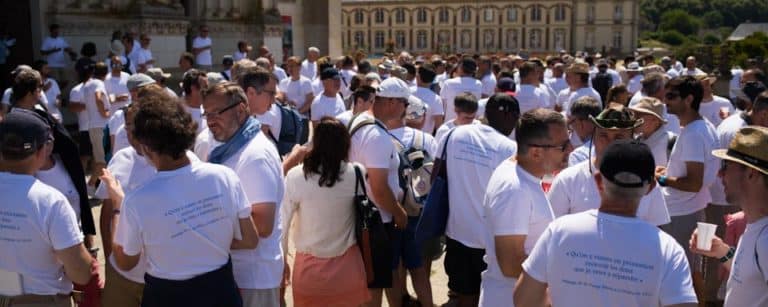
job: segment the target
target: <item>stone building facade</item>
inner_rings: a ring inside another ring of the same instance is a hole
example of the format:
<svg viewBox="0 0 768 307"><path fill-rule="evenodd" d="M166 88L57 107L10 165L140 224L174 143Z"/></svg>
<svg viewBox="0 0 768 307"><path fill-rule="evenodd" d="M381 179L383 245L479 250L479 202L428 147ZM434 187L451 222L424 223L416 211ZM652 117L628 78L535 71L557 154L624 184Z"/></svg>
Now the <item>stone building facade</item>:
<svg viewBox="0 0 768 307"><path fill-rule="evenodd" d="M486 53L513 52L548 53L562 50L600 52L612 54L625 54L634 51L637 46L639 15L638 0L565 0L511 1L489 0L461 1L451 0L434 1L424 0L342 0L342 46L347 51L361 49L374 54L383 53L389 48L396 50L408 50L419 53L476 52Z"/></svg>

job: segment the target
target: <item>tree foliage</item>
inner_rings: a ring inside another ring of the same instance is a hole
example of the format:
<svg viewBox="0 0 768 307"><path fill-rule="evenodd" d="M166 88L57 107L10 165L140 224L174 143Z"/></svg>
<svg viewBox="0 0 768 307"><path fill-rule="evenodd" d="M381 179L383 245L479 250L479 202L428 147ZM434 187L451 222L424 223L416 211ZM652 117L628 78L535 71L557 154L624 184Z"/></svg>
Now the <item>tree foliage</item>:
<svg viewBox="0 0 768 307"><path fill-rule="evenodd" d="M710 28L716 28L721 26L736 27L740 24L748 20L752 22L768 22L768 1L762 0L641 0L639 6L642 16L651 23L651 28L655 29L661 24L663 13L678 9L682 10L693 16L702 16L702 21ZM717 20L710 20L717 17L710 12L716 12L720 14L721 20L721 24L717 25Z"/></svg>
<svg viewBox="0 0 768 307"><path fill-rule="evenodd" d="M697 18L680 9L676 9L670 11L664 12L661 17L658 29L660 31L676 31L684 35L696 35L701 27L701 21Z"/></svg>

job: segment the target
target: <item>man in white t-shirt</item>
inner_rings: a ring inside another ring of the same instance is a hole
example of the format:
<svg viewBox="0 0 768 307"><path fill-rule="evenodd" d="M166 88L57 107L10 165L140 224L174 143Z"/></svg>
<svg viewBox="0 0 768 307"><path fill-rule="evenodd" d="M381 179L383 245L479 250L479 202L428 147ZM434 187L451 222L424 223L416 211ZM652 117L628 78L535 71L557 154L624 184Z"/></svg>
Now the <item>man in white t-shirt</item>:
<svg viewBox="0 0 768 307"><path fill-rule="evenodd" d="M323 92L312 101L310 116L311 114L312 127L319 123L320 119L325 116L335 117L346 110L344 102L339 93L341 85L341 74L334 68L325 68L320 74L320 78L323 88Z"/></svg>
<svg viewBox="0 0 768 307"><path fill-rule="evenodd" d="M369 110L374 102L376 94L376 89L372 87L365 85L361 85L356 91L352 93L351 99L352 101L351 110L348 110L336 116L336 118L340 121L347 127L354 116Z"/></svg>
<svg viewBox="0 0 768 307"><path fill-rule="evenodd" d="M439 143L438 152L442 152L443 148L447 148L446 161L450 207L446 228L446 253L444 263L446 273L448 277L448 288L457 295L458 306L476 306L479 300L481 280L481 272L488 268L483 259L486 252L486 232L483 209L483 196L492 173L502 162L516 154L517 144L507 137L517 125L519 107L515 98L499 92L489 99L485 113L488 124L465 125L454 128Z"/></svg>
<svg viewBox="0 0 768 307"><path fill-rule="evenodd" d="M61 90L56 80L50 77L51 71L45 60L36 61L34 69L40 73L43 85L42 90L45 96L47 102L45 105L52 117L61 123L63 119L60 109L61 105Z"/></svg>
<svg viewBox="0 0 768 307"><path fill-rule="evenodd" d="M445 122L436 130L435 138L439 143L443 143L442 139L446 136L449 131L458 126L472 124L481 124L481 122L476 119L478 110L479 108L477 100L473 94L467 92L457 95L453 100L453 108L456 114L455 118L452 119Z"/></svg>
<svg viewBox="0 0 768 307"><path fill-rule="evenodd" d="M568 162L568 166L572 166L589 159L590 155L594 155L594 147L592 141L596 127L589 117L597 117L602 110L598 101L589 96L585 96L576 100L571 107L569 116L567 116L570 130L570 140L575 149L569 155Z"/></svg>
<svg viewBox="0 0 768 307"><path fill-rule="evenodd" d="M637 92L631 97L628 105L631 107L638 103L643 97L651 97L663 101L665 92L664 86L668 80L662 73L649 73L644 76L642 83L641 81L642 86L641 90ZM667 122L666 126L667 130L677 135L680 133L680 122L676 115L668 113L666 105L664 105L663 117Z"/></svg>
<svg viewBox="0 0 768 307"><path fill-rule="evenodd" d="M405 211L398 201L403 193L399 187L398 176L399 159L392 138L383 122L400 118L406 109L408 98L411 94L408 84L397 78L389 78L380 84L373 104L370 109L353 117L349 125L351 134L350 161L361 163L367 170L369 195L380 210L383 222L391 236L400 236L402 231L407 227L407 216ZM371 306L380 306L382 298L382 289L389 287L387 297L390 305L396 305L402 298L399 288L393 288L393 278L397 277L398 272L393 265L392 275L376 274L376 279L369 283L369 289L372 299ZM394 264L391 253L384 253L388 255L374 255L374 263L381 263Z"/></svg>
<svg viewBox="0 0 768 307"><path fill-rule="evenodd" d="M142 256L146 257L148 265L141 306L213 306L242 304L241 296L233 277L231 250L254 249L258 242L258 232L251 217L251 208L237 175L227 167L192 160L187 154L195 139L196 124L179 103L166 95L153 97L152 103L139 103L134 119L139 125L134 125L133 134L143 156L159 171L148 181L124 198L119 186L109 174L102 176L113 203L113 232L113 253L118 269L131 270L139 263Z"/></svg>
<svg viewBox="0 0 768 307"><path fill-rule="evenodd" d="M566 98L557 102L561 104L555 105L555 110L560 111L565 111L566 115L570 113L570 107L574 101L583 96L589 96L594 98L602 104L601 98L598 92L593 89L589 84L589 64L582 62L575 62L566 69L566 81L569 87L567 92L561 91L559 95L565 95Z"/></svg>
<svg viewBox="0 0 768 307"><path fill-rule="evenodd" d="M702 118L698 111L702 96L702 87L700 82L691 76L684 76L672 80L665 85L666 92L664 101L670 113L676 115L680 120L682 130L675 143L670 154L667 166L659 168L656 175L659 185L663 187L663 191L672 222L661 227L666 232L673 236L686 251L694 274L694 284L697 289L703 290L702 277L700 270L700 259L689 252L687 243L698 222L704 222L704 209L711 200L709 187L716 180L717 166L717 159L708 153L720 146L715 128L710 122Z"/></svg>
<svg viewBox="0 0 768 307"><path fill-rule="evenodd" d="M201 25L199 28L199 32L198 36L193 39L192 48L192 52L195 56L195 63L199 68L207 71L211 71L213 65L211 49L212 47L212 41L209 35L209 29L207 25Z"/></svg>
<svg viewBox="0 0 768 307"><path fill-rule="evenodd" d="M491 58L487 56L480 56L478 63L478 75L482 85L481 92L481 98L487 98L494 94L495 92L497 80L491 68L492 62Z"/></svg>
<svg viewBox="0 0 768 307"><path fill-rule="evenodd" d="M300 71L301 75L307 78L307 79L314 80L317 76L319 74L318 69L316 62L320 56L320 50L316 47L308 47L307 58L301 62L301 67Z"/></svg>
<svg viewBox="0 0 768 307"><path fill-rule="evenodd" d="M548 99L549 97L539 85L538 65L534 62L528 61L523 63L519 70L520 74L520 85L516 87L515 97L519 103L521 114L533 109L547 107L549 103Z"/></svg>
<svg viewBox="0 0 768 307"><path fill-rule="evenodd" d="M605 150L599 169L593 177L599 187L601 201L599 208L557 219L544 231L522 267L524 271L514 291L514 303L519 306L541 306L551 301L552 306L697 306L697 299L692 286L689 267L683 250L672 238L654 226L636 217L640 199L651 190L654 184L654 165L653 157L647 145L633 140L619 140Z"/></svg>
<svg viewBox="0 0 768 307"><path fill-rule="evenodd" d="M444 120L447 121L454 119L457 115L453 107L454 105L454 98L462 93L469 92L478 100L482 97L482 83L474 77L474 75L477 69L477 63L471 58L463 58L460 62L456 72L458 77L447 80L444 83L441 87L440 96L445 107L445 116Z"/></svg>
<svg viewBox="0 0 768 307"><path fill-rule="evenodd" d="M284 188L281 160L276 148L266 134L260 131L259 121L252 117L247 104L271 105L272 101L266 97L249 101L239 84L224 82L205 89L203 105L208 127L215 140L221 144L213 149L208 156L208 162L224 165L235 171L241 182L247 199L251 206L251 214L259 231L260 241L255 250L233 251L232 255L235 278L244 300L243 306L254 307L260 306L273 307L280 307L280 289L284 268L283 253L280 243L282 232L280 217L276 214L282 201ZM267 85L257 83L246 86L258 87Z"/></svg>
<svg viewBox="0 0 768 307"><path fill-rule="evenodd" d="M514 284L522 269L522 263L543 231L555 217L541 185L543 176L561 169L567 165L567 157L572 148L569 141L566 120L561 114L548 109L534 109L522 115L519 125L515 131L518 148L517 155L506 160L498 166L489 180L483 203L483 212L484 224L487 230L485 246L486 252L484 260L488 268L482 274L480 306L510 306L513 296Z"/></svg>
<svg viewBox="0 0 768 307"><path fill-rule="evenodd" d="M722 121L735 111L733 104L727 99L720 96L714 95L712 85L716 82L717 77L713 75L699 75L701 76L696 76L701 82L703 93L703 97L699 109L699 114L706 119L716 127L718 127Z"/></svg>
<svg viewBox="0 0 768 307"><path fill-rule="evenodd" d="M130 104L131 100L130 94L127 85L128 79L130 75L122 70L122 62L119 56L113 56L111 59L111 65L117 69L112 69L112 71L106 78L104 82L106 90L109 96L111 109L110 110L112 113Z"/></svg>
<svg viewBox="0 0 768 307"><path fill-rule="evenodd" d="M58 191L38 180L33 176L49 158L53 149L53 133L44 119L32 111L17 108L8 114L0 124L0 192L3 196L2 220L0 224L4 230L0 234L0 270L3 292L0 296L0 302L8 306L24 306L40 304L47 306L72 306L70 295L74 283L87 284L91 278L91 256L83 245L83 236L75 214L67 198Z"/></svg>
<svg viewBox="0 0 768 307"><path fill-rule="evenodd" d="M208 79L205 73L196 69L191 69L184 73L182 79L183 101L183 105L186 110L198 124L198 134L205 128L205 120L202 116L202 90L208 87Z"/></svg>
<svg viewBox="0 0 768 307"><path fill-rule="evenodd" d="M723 160L718 175L722 179L726 201L743 209L746 228L739 241L736 248L728 246L717 236L713 237L710 250L701 250L697 248L699 236L695 231L691 239L690 248L695 253L718 259L730 273L726 287L725 307L746 306L764 306L768 304L768 236L768 220L766 202L768 195L768 148L768 128L755 126L751 126L740 129L727 148L713 151L713 155Z"/></svg>
<svg viewBox="0 0 768 307"><path fill-rule="evenodd" d="M633 62L628 64L625 70L629 79L627 83L627 91L632 95L641 90L641 82L643 78L642 70L638 62Z"/></svg>
<svg viewBox="0 0 768 307"><path fill-rule="evenodd" d="M42 43L40 52L45 58L51 70L51 75L60 82L63 88L67 88L68 82L71 78L68 78L69 60L67 59L67 55L73 59L77 56L77 53L72 49L68 43L60 34L60 26L57 24L51 24L49 27L50 36L45 38Z"/></svg>
<svg viewBox="0 0 768 307"><path fill-rule="evenodd" d="M138 51L136 66L137 64L137 71L144 73L149 69L154 67L155 60L153 56L149 46L151 42L151 39L148 34L141 34L140 39L140 48Z"/></svg>
<svg viewBox="0 0 768 307"><path fill-rule="evenodd" d="M110 116L110 106L109 97L104 83L108 70L105 63L99 61L94 68L94 76L86 82L82 88L83 100L85 104L89 120L88 133L92 147L93 159L94 159L92 176L100 176L102 168L106 167L105 152L103 144L104 133L104 129L107 125L108 120Z"/></svg>
<svg viewBox="0 0 768 307"><path fill-rule="evenodd" d="M702 70L695 66L697 65L696 59L694 56L690 56L686 58L685 68L681 70L679 75L682 76L695 76L705 74Z"/></svg>
<svg viewBox="0 0 768 307"><path fill-rule="evenodd" d="M427 105L427 112L422 130L430 134L434 134L437 128L441 126L443 122L445 113L442 99L430 88L435 80L436 76L435 67L429 63L425 63L418 67L416 76L417 86L416 90L413 95L417 97Z"/></svg>
<svg viewBox="0 0 768 307"><path fill-rule="evenodd" d="M601 200L598 187L593 177L601 160L604 151L613 141L633 138L635 129L641 125L642 121L637 120L632 112L627 108L617 104L613 104L596 117L589 117L596 127L593 139L594 153L591 158L568 168L557 174L548 193L548 197L556 217L582 212L598 208ZM641 198L637 213L637 217L653 225L663 225L669 223L669 215L660 189L654 186L648 194Z"/></svg>
<svg viewBox="0 0 768 307"><path fill-rule="evenodd" d="M545 81L555 93L559 93L564 90L568 88L568 85L564 77L565 64L562 63L558 63L553 66L552 70L552 77L548 79L545 79Z"/></svg>

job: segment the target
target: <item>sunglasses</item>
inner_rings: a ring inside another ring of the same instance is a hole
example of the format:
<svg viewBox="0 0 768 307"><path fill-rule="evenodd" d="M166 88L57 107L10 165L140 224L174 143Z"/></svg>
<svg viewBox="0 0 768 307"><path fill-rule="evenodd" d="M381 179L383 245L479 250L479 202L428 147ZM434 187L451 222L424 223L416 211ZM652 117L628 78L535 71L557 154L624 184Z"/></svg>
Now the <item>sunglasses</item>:
<svg viewBox="0 0 768 307"><path fill-rule="evenodd" d="M224 108L218 111L206 112L202 114L201 113L201 117L206 118L217 117L221 115L231 109L244 102L241 102L243 101L231 104Z"/></svg>
<svg viewBox="0 0 768 307"><path fill-rule="evenodd" d="M680 95L680 94L676 92L668 92L665 94L665 98L669 100L675 99L681 96Z"/></svg>

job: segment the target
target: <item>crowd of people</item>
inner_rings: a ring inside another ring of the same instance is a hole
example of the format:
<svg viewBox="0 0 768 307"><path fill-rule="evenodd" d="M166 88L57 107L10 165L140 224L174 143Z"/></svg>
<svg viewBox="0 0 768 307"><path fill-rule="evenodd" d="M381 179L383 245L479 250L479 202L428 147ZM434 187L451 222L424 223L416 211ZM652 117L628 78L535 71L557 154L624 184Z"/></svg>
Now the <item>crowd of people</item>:
<svg viewBox="0 0 768 307"><path fill-rule="evenodd" d="M0 111L0 292L0 306L170 306L284 306L287 286L291 288L293 306L382 306L432 306L447 299L447 306L596 306L768 306L768 205L768 94L765 73L757 67L735 71L728 97L714 95L715 76L698 68L695 57L685 58L685 65L670 57L627 57L622 61L582 52L535 57L488 55L414 56L406 52L371 61L363 55L331 57L311 46L305 59L289 57L281 68L265 46L255 52L243 41L232 55L223 57L221 71L214 70L208 26L203 25L178 64L184 72L178 93L165 83L171 77L153 61L149 36L131 29L112 38L108 58L96 59L96 44L85 43L73 68L62 64L77 56L53 24L40 52L45 59L15 68ZM438 205L429 184L438 167L445 171L448 204L443 233L427 238L420 236L423 213ZM380 222L384 231L372 256L369 238L360 235L360 220ZM433 297L431 271L444 270L448 278L448 298ZM718 225L709 250L701 249L699 227L702 222ZM77 115L78 133L70 134L62 123L65 109ZM369 199L377 208L375 216L361 216L361 199ZM105 275L100 275L97 254L105 255ZM90 204L99 203L101 215L94 218ZM415 292L413 298L405 285L409 275ZM103 246L93 243L98 225ZM444 268L433 268L432 263L443 256Z"/></svg>

